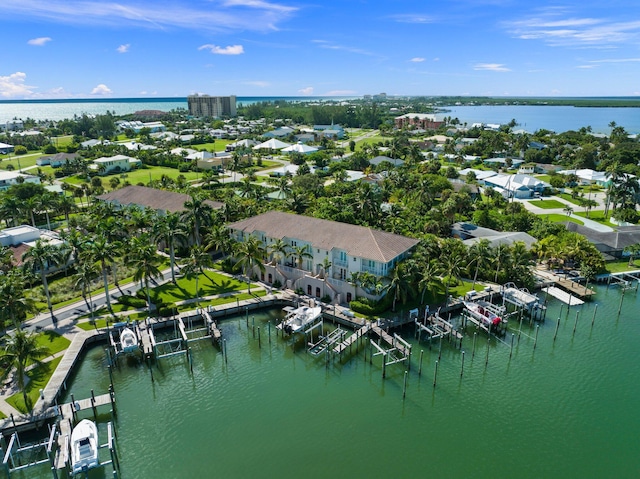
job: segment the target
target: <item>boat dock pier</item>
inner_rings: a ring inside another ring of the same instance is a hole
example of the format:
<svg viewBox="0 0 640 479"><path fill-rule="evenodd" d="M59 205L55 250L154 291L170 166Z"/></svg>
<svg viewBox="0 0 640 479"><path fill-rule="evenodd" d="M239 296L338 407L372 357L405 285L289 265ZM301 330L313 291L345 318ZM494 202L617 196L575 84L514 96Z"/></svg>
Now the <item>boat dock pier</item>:
<svg viewBox="0 0 640 479"><path fill-rule="evenodd" d="M450 342L453 337L454 342L459 342L460 348L462 343L463 334L456 330L451 322L440 317L438 313L426 317L421 321L416 318L414 322L416 328L415 333L415 337L420 342L422 338L422 333L426 334L430 342L435 339L439 339L448 338Z"/></svg>
<svg viewBox="0 0 640 479"><path fill-rule="evenodd" d="M341 356L343 352L348 349L351 349L354 343L358 344L356 343L361 339L372 329L372 323L368 321L365 325L359 328L345 340L336 345L333 349L333 353Z"/></svg>
<svg viewBox="0 0 640 479"><path fill-rule="evenodd" d="M534 270L534 275L540 279L549 286L556 285L573 295L583 299L588 298L596 294L596 292L577 282L566 278L564 278L551 272L537 269L538 270Z"/></svg>
<svg viewBox="0 0 640 479"><path fill-rule="evenodd" d="M407 364L407 370L410 369L411 345L395 333L392 336L386 332L376 323L372 323L371 332L378 336L378 342L370 338L370 344L377 352L370 351L370 363L374 356L382 355L382 377L386 378L386 367L393 364L404 362Z"/></svg>
<svg viewBox="0 0 640 479"><path fill-rule="evenodd" d="M546 310L546 306L541 301L536 294L531 293L525 288L517 288L514 283L511 282L504 285L501 292L503 300L503 304L506 303L513 305L518 310L523 310L527 312L532 319L538 320L543 319L543 314Z"/></svg>

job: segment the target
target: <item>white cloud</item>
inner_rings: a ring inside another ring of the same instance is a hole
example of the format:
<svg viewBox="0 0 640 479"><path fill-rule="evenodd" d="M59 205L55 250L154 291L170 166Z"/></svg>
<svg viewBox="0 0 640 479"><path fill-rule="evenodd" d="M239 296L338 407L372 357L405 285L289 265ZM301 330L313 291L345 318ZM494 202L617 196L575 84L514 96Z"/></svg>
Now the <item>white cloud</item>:
<svg viewBox="0 0 640 479"><path fill-rule="evenodd" d="M0 76L0 97L4 98L27 97L32 96L33 91L36 87L27 85L25 84L26 74L22 72L16 72L7 76Z"/></svg>
<svg viewBox="0 0 640 479"><path fill-rule="evenodd" d="M492 63L479 63L473 66L473 70L483 71L506 72L511 71L510 69L504 66L504 64Z"/></svg>
<svg viewBox="0 0 640 479"><path fill-rule="evenodd" d="M592 69L597 67L597 65L589 64L591 65L580 65L575 68L584 69Z"/></svg>
<svg viewBox="0 0 640 479"><path fill-rule="evenodd" d="M431 16L422 14L397 14L390 17L397 22L402 23L425 24L430 24L435 22L435 18Z"/></svg>
<svg viewBox="0 0 640 479"><path fill-rule="evenodd" d="M108 95L112 93L112 91L109 87L104 84L98 84L91 92L92 95Z"/></svg>
<svg viewBox="0 0 640 479"><path fill-rule="evenodd" d="M218 46L211 44L206 44L199 47L198 46L198 50L210 50L211 54L230 55L239 55L244 53L243 45L232 45L224 47Z"/></svg>
<svg viewBox="0 0 640 479"><path fill-rule="evenodd" d="M594 60L590 62L592 63L629 63L640 62L640 58L626 58L622 59L610 59Z"/></svg>
<svg viewBox="0 0 640 479"><path fill-rule="evenodd" d="M425 58L421 57L414 57L409 61L418 63L426 61L425 60Z"/></svg>
<svg viewBox="0 0 640 479"><path fill-rule="evenodd" d="M438 57L434 57L432 61L436 62L440 61L440 58Z"/></svg>
<svg viewBox="0 0 640 479"><path fill-rule="evenodd" d="M28 46L29 45L36 46L43 46L47 43L53 40L49 37L37 37L39 38L34 38L27 41Z"/></svg>
<svg viewBox="0 0 640 479"><path fill-rule="evenodd" d="M122 2L99 2L83 0L1 0L0 5L0 18L22 16L32 19L44 19L60 23L82 25L134 26L154 29L181 28L191 30L216 31L263 31L278 30L277 25L288 20L297 12L299 8L281 4L258 0L226 0L215 2Z"/></svg>
<svg viewBox="0 0 640 479"><path fill-rule="evenodd" d="M636 45L640 35L640 20L629 21L625 18L621 19L578 17L567 16L565 9L551 8L541 12L540 14L509 22L503 24L510 33L517 38L528 40L540 40L552 46L587 47L611 47L622 44Z"/></svg>
<svg viewBox="0 0 640 479"><path fill-rule="evenodd" d="M308 95L312 95L314 91L314 88L310 86L299 90L298 89L298 93L308 96Z"/></svg>
<svg viewBox="0 0 640 479"><path fill-rule="evenodd" d="M117 47L116 51L120 53L126 53L128 52L130 48L130 44L121 44L121 45Z"/></svg>

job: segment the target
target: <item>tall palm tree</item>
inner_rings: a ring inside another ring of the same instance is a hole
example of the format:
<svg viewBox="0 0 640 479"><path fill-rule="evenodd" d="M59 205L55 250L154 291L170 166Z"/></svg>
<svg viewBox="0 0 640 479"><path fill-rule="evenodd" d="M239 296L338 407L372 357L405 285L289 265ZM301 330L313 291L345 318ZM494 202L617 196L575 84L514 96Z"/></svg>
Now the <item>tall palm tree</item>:
<svg viewBox="0 0 640 479"><path fill-rule="evenodd" d="M156 241L164 241L169 250L171 274L171 279L174 284L176 283L175 270L175 250L176 244L180 244L186 240L188 233L178 213L168 213L164 216L158 217L153 226L153 236Z"/></svg>
<svg viewBox="0 0 640 479"><path fill-rule="evenodd" d="M108 310L112 313L113 312L111 304L109 292L108 271L110 265L114 262L120 251L120 242L109 242L104 236L96 235L90 243L88 248L87 253L91 260L99 263L101 267L106 300Z"/></svg>
<svg viewBox="0 0 640 479"><path fill-rule="evenodd" d="M191 248L189 257L186 259L186 263L182 267L182 273L188 278L194 277L195 280L196 308L200 297L199 284L199 277L202 273L207 277L205 270L210 267L212 263L211 258L204 247L197 245L195 245ZM209 278L212 283L214 282Z"/></svg>
<svg viewBox="0 0 640 479"><path fill-rule="evenodd" d="M47 302L47 306L53 319L53 311L47 279L47 272L50 268L58 265L62 260L62 252L60 247L46 240L38 239L33 247L29 248L22 256L25 268L29 269L35 273L39 273L42 283Z"/></svg>
<svg viewBox="0 0 640 479"><path fill-rule="evenodd" d="M312 255L309 250L309 245L301 245L297 246L293 246L291 249L291 255L296 258L296 267L299 269L303 269L303 262L305 258L312 258Z"/></svg>
<svg viewBox="0 0 640 479"><path fill-rule="evenodd" d="M441 283L439 276L441 274L441 270L434 259L428 262L419 270L417 287L421 293L421 303L424 304L424 297L427 291L433 287Z"/></svg>
<svg viewBox="0 0 640 479"><path fill-rule="evenodd" d="M290 247L288 243L282 239L278 238L272 243L268 245L267 249L270 255L271 260L276 262L276 264L280 263L282 259L288 257Z"/></svg>
<svg viewBox="0 0 640 479"><path fill-rule="evenodd" d="M404 263L398 263L391 271L387 278L389 282L386 287L386 290L393 295L392 311L395 311L396 303L398 299L404 304L413 291L413 282L412 282L409 274L405 271L406 267Z"/></svg>
<svg viewBox="0 0 640 479"><path fill-rule="evenodd" d="M77 264L76 273L74 276L74 287L81 290L82 296L90 312L91 319L93 320L93 311L92 288L92 282L98 277L99 273L95 264L89 261ZM89 298L87 299L87 294Z"/></svg>
<svg viewBox="0 0 640 479"><path fill-rule="evenodd" d="M182 216L183 220L189 224L192 229L195 245L201 245L201 228L210 224L212 208L206 203L204 198L194 194L189 201L188 199L184 204L185 210Z"/></svg>
<svg viewBox="0 0 640 479"><path fill-rule="evenodd" d="M32 406L26 392L24 379L27 365L31 363L37 364L41 364L40 359L45 357L50 354L47 348L39 344L36 336L20 329L16 329L13 335L9 336L7 340L0 360L7 366L2 374L3 379L7 377L11 370L15 369L18 386L22 393L26 409L31 410Z"/></svg>
<svg viewBox="0 0 640 479"><path fill-rule="evenodd" d="M144 281L145 289L149 311L151 307L149 284L149 280L163 276L159 268L161 262L161 258L157 251L156 246L151 240L149 234L144 234L140 236L134 236L129 243L129 253L128 255L129 263L134 269L134 274L133 279L136 281Z"/></svg>
<svg viewBox="0 0 640 479"><path fill-rule="evenodd" d="M265 252L259 239L252 235L250 235L242 241L236 243L236 250L234 254L237 259L236 266L242 267L248 283L248 292L250 293L251 278L250 275L253 270L257 267L261 272L265 272L265 268L262 260L264 256Z"/></svg>
<svg viewBox="0 0 640 479"><path fill-rule="evenodd" d="M38 310L35 303L32 299L25 296L24 291L25 280L23 271L19 269L11 269L8 274L0 275L0 328L4 329L9 319L17 329L20 321L29 313L36 313Z"/></svg>
<svg viewBox="0 0 640 479"><path fill-rule="evenodd" d="M475 269L472 288L474 288L480 270L487 271L491 265L492 255L492 251L489 240L485 238L472 245L469 249L468 254L471 260L468 265L475 263Z"/></svg>

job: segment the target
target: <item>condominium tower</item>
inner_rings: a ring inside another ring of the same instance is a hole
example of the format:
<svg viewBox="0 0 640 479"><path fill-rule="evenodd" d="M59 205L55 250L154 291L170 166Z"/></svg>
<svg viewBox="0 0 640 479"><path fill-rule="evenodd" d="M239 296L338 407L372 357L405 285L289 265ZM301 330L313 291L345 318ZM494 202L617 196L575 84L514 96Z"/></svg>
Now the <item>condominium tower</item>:
<svg viewBox="0 0 640 479"><path fill-rule="evenodd" d="M221 97L205 95L199 95L190 95L187 97L188 103L189 114L196 117L212 117L216 118L223 117L229 117L236 116L236 96L229 96Z"/></svg>

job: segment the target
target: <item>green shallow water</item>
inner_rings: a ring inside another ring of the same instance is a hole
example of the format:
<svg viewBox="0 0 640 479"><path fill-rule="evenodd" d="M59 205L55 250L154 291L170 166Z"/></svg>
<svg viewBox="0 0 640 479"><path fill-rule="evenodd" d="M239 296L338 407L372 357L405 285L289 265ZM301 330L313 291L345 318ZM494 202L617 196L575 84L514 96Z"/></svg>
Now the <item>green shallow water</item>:
<svg viewBox="0 0 640 479"><path fill-rule="evenodd" d="M621 316L617 318L621 290L598 288L597 301L583 306L574 336L575 308L567 317L563 314L556 342L553 336L560 303L551 302L546 321L540 325L537 348L533 350L533 338L522 335L510 361L508 344L492 343L485 368L486 336L479 334L475 359L471 358L473 329L462 345L466 352L464 376L460 378L461 351L444 343L435 390L433 386L434 365L439 356L437 344L430 350L427 344L415 345L406 398L402 399L404 367L398 364L387 367L387 378L382 380L379 356L370 365L361 352L325 367L323 358L316 358L273 335L269 346L266 322L279 312L254 314L262 330L262 349L247 329L244 317L226 320L221 324L229 352L229 365L209 342L192 343L194 354L193 376L183 356L164 359L154 369L154 384L146 367L122 363L113 373L118 408L118 442L123 478L247 478L403 477L640 478L640 347L640 296L631 290L626 293ZM105 393L109 383L104 350L96 347L88 352L69 389L78 398L88 397L90 389ZM419 349L424 349L423 374L418 376ZM599 305L594 328L590 327L595 302ZM109 477L109 472L93 471L90 477ZM533 337L535 330L525 325L522 332ZM403 331L403 338L413 337L413 327Z"/></svg>

